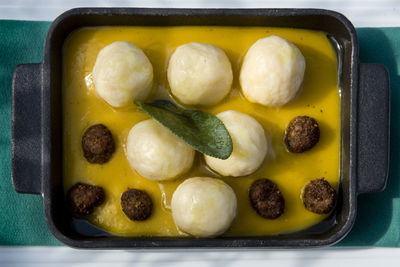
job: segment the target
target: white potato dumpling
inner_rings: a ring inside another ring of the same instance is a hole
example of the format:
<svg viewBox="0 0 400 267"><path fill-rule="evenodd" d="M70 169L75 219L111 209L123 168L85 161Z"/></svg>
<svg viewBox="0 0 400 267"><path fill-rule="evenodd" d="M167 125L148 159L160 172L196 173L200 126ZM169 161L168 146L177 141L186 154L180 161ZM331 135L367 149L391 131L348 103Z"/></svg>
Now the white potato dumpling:
<svg viewBox="0 0 400 267"><path fill-rule="evenodd" d="M240 73L240 84L244 95L250 102L257 103L268 106L281 106L293 100L298 95L303 81L306 65L305 59L301 52L294 44L283 38L276 36L270 36L265 38L260 39L251 46L246 55L243 62Z"/></svg>
<svg viewBox="0 0 400 267"><path fill-rule="evenodd" d="M207 165L213 170L224 176L231 176L235 177L249 175L258 169L263 162L268 150L268 145L264 130L260 124L255 119L248 115L234 110L229 110L216 115L223 122L231 137L233 144L233 150L229 158L224 160L205 155L204 155Z"/></svg>
<svg viewBox="0 0 400 267"><path fill-rule="evenodd" d="M190 169L194 161L195 151L188 145L159 123L153 119L149 119L136 124L130 131L126 143L126 153L129 164L133 168L142 176L151 180L165 180L172 179Z"/></svg>
<svg viewBox="0 0 400 267"><path fill-rule="evenodd" d="M214 237L223 234L230 226L237 214L237 199L235 194L231 187L219 179L204 177L194 177L186 180L176 189L172 197L171 205L173 218L176 225L182 230L197 237Z"/></svg>
<svg viewBox="0 0 400 267"><path fill-rule="evenodd" d="M121 107L133 102L135 100L144 100L150 94L153 80L153 70L152 65L147 57L142 50L130 42L124 41L117 41L103 48L98 54L92 73L94 86L97 94L109 104L115 107Z"/></svg>
<svg viewBox="0 0 400 267"><path fill-rule="evenodd" d="M192 42L178 47L173 54L170 59L168 67L168 79L172 94L183 104L192 105L212 105L218 103L230 92L233 78L231 63L223 50L216 46L208 44L198 43Z"/></svg>

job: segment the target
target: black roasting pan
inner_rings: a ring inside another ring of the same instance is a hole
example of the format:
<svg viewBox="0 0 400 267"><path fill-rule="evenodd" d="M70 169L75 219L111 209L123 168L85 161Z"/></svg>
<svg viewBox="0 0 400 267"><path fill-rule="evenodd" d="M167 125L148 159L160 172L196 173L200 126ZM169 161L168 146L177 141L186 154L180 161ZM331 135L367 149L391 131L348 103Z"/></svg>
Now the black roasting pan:
<svg viewBox="0 0 400 267"><path fill-rule="evenodd" d="M68 11L57 18L52 24L47 35L43 63L17 65L13 77L12 100L12 177L15 190L20 193L42 194L46 219L49 229L57 239L69 246L83 248L200 248L204 247L221 248L246 247L295 248L328 246L340 241L350 230L355 220L358 194L378 192L385 188L388 173L389 157L389 101L390 93L388 72L383 65L360 63L358 54L359 48L356 32L352 24L342 15L333 11L317 9L147 9L125 8L79 8ZM339 196L336 211L320 225L298 233L273 236L245 237L221 237L210 239L186 238L134 237L114 236L100 231L89 225L72 218L64 207L64 198L62 164L62 103L61 99L62 81L62 47L67 36L76 29L82 27L112 25L174 26L185 25L214 25L243 27L252 26L287 27L325 31L335 42L341 66L339 82L341 89L341 151Z"/></svg>

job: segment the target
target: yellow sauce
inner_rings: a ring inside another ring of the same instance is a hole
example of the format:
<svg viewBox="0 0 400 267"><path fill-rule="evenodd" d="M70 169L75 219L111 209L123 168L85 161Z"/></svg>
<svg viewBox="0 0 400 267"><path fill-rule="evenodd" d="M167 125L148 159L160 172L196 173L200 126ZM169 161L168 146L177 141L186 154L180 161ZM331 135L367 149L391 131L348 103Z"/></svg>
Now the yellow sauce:
<svg viewBox="0 0 400 267"><path fill-rule="evenodd" d="M63 149L64 187L66 191L75 183L84 182L101 186L106 190L106 201L87 218L90 222L106 231L119 235L146 236L188 236L175 226L170 209L170 200L175 189L186 178L196 176L208 176L221 178L232 187L238 197L238 214L231 227L224 235L229 236L243 236L266 235L295 232L313 225L325 219L327 215L318 215L306 210L301 199L302 189L310 180L323 177L337 188L339 180L340 134L340 93L337 83L337 62L335 52L324 33L306 30L259 27L115 27L83 28L72 33L64 45L63 70ZM150 117L133 105L122 109L115 109L110 106L97 95L91 83L91 72L100 49L113 42L122 40L130 41L142 49L153 65L154 71L153 95L147 100L170 98L166 72L169 58L177 46L190 42L199 42L208 43L218 46L226 52L232 64L234 75L233 87L229 96L216 106L200 109L216 114L223 111L233 109L249 114L262 124L271 144L273 151L259 170L247 177L220 177L207 169L201 155L197 153L195 165L190 171L173 181L159 183L145 179L130 167L125 155L125 142L130 129L137 123ZM280 108L274 108L253 104L245 100L241 94L238 79L240 67L245 53L256 40L273 34L286 38L299 47L306 60L306 70L303 91L295 101ZM263 219L251 208L248 197L248 189L252 182L260 178L268 178L277 183L285 199L285 213L276 220ZM300 154L294 154L286 151L283 141L284 131L290 120L299 115L313 116L320 123L321 135L319 143L310 151ZM103 123L110 129L116 142L116 151L110 161L104 165L90 164L84 159L81 147L81 137L86 128L97 123ZM145 189L152 197L154 204L153 214L148 220L140 222L130 221L121 210L120 201L121 194L128 188Z"/></svg>

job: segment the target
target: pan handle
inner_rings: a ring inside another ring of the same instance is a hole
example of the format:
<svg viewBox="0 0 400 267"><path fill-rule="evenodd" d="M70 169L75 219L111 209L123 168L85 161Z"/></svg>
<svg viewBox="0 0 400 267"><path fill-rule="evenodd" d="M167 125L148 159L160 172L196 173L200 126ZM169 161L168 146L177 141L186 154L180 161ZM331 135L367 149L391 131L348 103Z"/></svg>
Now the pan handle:
<svg viewBox="0 0 400 267"><path fill-rule="evenodd" d="M13 74L12 87L12 180L14 188L18 193L40 194L42 191L42 136L41 132L42 88L42 63L35 64L23 64L16 67Z"/></svg>
<svg viewBox="0 0 400 267"><path fill-rule="evenodd" d="M358 193L369 193L380 192L385 189L388 175L389 163L390 141L390 87L388 70L384 66L379 64L360 63L360 73L358 103L358 163L357 167L358 183Z"/></svg>

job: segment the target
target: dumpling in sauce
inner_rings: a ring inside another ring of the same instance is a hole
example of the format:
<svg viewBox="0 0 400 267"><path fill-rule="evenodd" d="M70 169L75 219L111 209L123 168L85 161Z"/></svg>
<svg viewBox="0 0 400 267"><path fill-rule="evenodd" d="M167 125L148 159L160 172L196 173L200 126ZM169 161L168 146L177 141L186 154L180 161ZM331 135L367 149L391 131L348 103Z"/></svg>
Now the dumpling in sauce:
<svg viewBox="0 0 400 267"><path fill-rule="evenodd" d="M136 124L130 131L127 139L126 148L126 153L129 164L133 168L142 176L151 180L165 180L172 179L190 169L193 163L195 152L191 147L172 133L166 128L153 119L149 119Z"/></svg>
<svg viewBox="0 0 400 267"><path fill-rule="evenodd" d="M178 186L173 195L171 203L172 213L175 224L182 230L197 237L213 237L223 234L229 228L237 213L237 198L232 188L221 180L207 177L194 177L186 180Z"/></svg>
<svg viewBox="0 0 400 267"><path fill-rule="evenodd" d="M124 41L117 41L105 47L99 52L92 72L95 89L99 96L112 106L117 107L125 106L137 99L144 100L150 93L152 87L153 77L153 70L152 65L147 57L142 50L130 42Z"/></svg>
<svg viewBox="0 0 400 267"><path fill-rule="evenodd" d="M178 47L171 57L168 67L168 79L172 95L178 99L181 103L189 105L213 105L219 102L230 92L233 78L231 63L223 50L216 46L208 44L196 43L189 43Z"/></svg>
<svg viewBox="0 0 400 267"><path fill-rule="evenodd" d="M290 102L298 95L303 81L306 65L305 58L297 47L286 39L276 36L270 36L265 38L260 39L251 46L246 55L240 71L240 84L244 95L250 102L257 103L268 106L281 106Z"/></svg>
<svg viewBox="0 0 400 267"><path fill-rule="evenodd" d="M233 145L233 150L229 158L224 160L205 155L205 160L208 166L215 171L224 176L233 176L235 177L249 175L258 169L263 162L268 150L268 145L264 130L260 124L255 119L248 115L234 110L229 110L218 114L217 117L223 122L229 133L232 139Z"/></svg>

